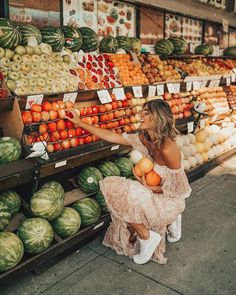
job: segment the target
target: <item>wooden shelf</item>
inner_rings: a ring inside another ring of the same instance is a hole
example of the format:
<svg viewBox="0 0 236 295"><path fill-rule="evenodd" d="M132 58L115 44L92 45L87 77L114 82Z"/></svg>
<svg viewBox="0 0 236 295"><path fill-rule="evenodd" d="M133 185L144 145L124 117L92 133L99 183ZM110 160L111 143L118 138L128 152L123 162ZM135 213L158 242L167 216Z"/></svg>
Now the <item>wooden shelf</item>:
<svg viewBox="0 0 236 295"><path fill-rule="evenodd" d="M11 96L7 98L0 98L0 112L9 111L11 111L13 109L13 105L15 100L15 97L13 96Z"/></svg>

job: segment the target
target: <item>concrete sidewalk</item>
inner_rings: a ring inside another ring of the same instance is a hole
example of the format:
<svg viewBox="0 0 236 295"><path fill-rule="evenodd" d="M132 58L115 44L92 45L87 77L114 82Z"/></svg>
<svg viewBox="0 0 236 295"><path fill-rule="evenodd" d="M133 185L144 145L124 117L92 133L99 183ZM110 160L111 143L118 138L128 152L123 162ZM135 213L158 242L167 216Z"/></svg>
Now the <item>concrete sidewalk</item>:
<svg viewBox="0 0 236 295"><path fill-rule="evenodd" d="M111 295L123 294L128 295L138 294L153 295L173 295L177 294L192 295L209 295L213 294L224 295L231 295L236 294L236 266L235 253L236 237L235 233L236 215L236 156L222 165L211 171L208 175L192 184L193 192L187 203L186 209L183 215L183 235L181 241L172 245L168 243L166 255L169 259L167 265L159 265L153 262L140 266L133 263L131 259L117 255L111 250L101 245L102 236L91 242L77 252L58 262L42 274L37 276L32 273L28 273L0 289L0 295L18 294L22 295L35 294L48 294Z"/></svg>

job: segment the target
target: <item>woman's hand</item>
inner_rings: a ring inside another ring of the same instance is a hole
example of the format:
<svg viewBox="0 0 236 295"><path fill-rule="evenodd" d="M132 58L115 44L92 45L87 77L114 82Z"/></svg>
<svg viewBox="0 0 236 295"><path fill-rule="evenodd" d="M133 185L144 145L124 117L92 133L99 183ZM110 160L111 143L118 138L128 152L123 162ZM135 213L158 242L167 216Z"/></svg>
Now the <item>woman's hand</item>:
<svg viewBox="0 0 236 295"><path fill-rule="evenodd" d="M72 118L68 116L64 117L68 120L73 123L75 127L78 127L82 125L83 123L80 118L79 114L76 109L66 109L67 112L71 113L73 117Z"/></svg>
<svg viewBox="0 0 236 295"><path fill-rule="evenodd" d="M147 184L145 177L145 175L144 175L141 177L138 176L135 172L134 167L133 169L133 173L136 178L142 185L156 193L161 193L163 192L161 186L151 186Z"/></svg>
<svg viewBox="0 0 236 295"><path fill-rule="evenodd" d="M135 170L133 167L133 173L136 179L142 184L143 184L142 179L142 178L138 176L135 172Z"/></svg>

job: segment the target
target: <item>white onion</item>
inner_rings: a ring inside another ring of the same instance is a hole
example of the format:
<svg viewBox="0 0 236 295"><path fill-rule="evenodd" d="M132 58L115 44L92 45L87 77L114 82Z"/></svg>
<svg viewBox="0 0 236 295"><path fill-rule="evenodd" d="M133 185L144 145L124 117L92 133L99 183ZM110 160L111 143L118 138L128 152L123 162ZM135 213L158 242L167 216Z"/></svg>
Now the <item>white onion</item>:
<svg viewBox="0 0 236 295"><path fill-rule="evenodd" d="M190 155L193 156L197 153L197 149L196 149L195 145L191 144L189 146Z"/></svg>
<svg viewBox="0 0 236 295"><path fill-rule="evenodd" d="M192 168L196 166L197 164L197 159L196 161L195 157L191 157L193 156L189 157L188 162L190 163L190 167Z"/></svg>
<svg viewBox="0 0 236 295"><path fill-rule="evenodd" d="M203 163L203 159L201 155L199 154L197 154L194 156L197 161L198 165L199 164Z"/></svg>
<svg viewBox="0 0 236 295"><path fill-rule="evenodd" d="M176 138L176 142L179 147L183 146L183 140L181 135L177 135Z"/></svg>
<svg viewBox="0 0 236 295"><path fill-rule="evenodd" d="M130 159L134 164L137 164L143 157L142 153L140 151L136 150L133 150L129 153Z"/></svg>
<svg viewBox="0 0 236 295"><path fill-rule="evenodd" d="M188 146L184 146L180 148L182 149L181 150L184 156L184 159L187 160L190 156L191 154Z"/></svg>
<svg viewBox="0 0 236 295"><path fill-rule="evenodd" d="M190 144L190 140L188 136L187 135L183 135L182 137L183 145L189 145Z"/></svg>
<svg viewBox="0 0 236 295"><path fill-rule="evenodd" d="M190 164L188 160L183 160L184 171L185 170L189 170L190 168Z"/></svg>

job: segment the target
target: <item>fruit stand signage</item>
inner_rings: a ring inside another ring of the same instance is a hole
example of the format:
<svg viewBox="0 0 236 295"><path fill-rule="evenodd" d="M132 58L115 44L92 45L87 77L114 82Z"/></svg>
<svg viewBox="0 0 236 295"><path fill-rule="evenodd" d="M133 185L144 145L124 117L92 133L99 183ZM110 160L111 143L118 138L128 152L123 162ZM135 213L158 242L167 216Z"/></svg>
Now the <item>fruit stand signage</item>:
<svg viewBox="0 0 236 295"><path fill-rule="evenodd" d="M63 97L63 101L65 102L70 101L73 103L75 103L77 96L77 92L73 93L65 93Z"/></svg>
<svg viewBox="0 0 236 295"><path fill-rule="evenodd" d="M132 87L134 95L137 99L138 98L143 97L142 88L141 86L134 86Z"/></svg>
<svg viewBox="0 0 236 295"><path fill-rule="evenodd" d="M157 85L157 92L158 96L164 95L164 85L163 84L161 85Z"/></svg>
<svg viewBox="0 0 236 295"><path fill-rule="evenodd" d="M115 96L116 98L116 100L123 100L125 99L125 95L124 88L120 87L122 88L114 88L112 92Z"/></svg>
<svg viewBox="0 0 236 295"><path fill-rule="evenodd" d="M148 97L152 97L155 96L156 92L156 87L154 86L149 86L148 89Z"/></svg>
<svg viewBox="0 0 236 295"><path fill-rule="evenodd" d="M188 82L186 82L186 91L191 91L192 89L192 82L190 81Z"/></svg>
<svg viewBox="0 0 236 295"><path fill-rule="evenodd" d="M203 81L193 81L193 90L197 90L201 88L202 82Z"/></svg>
<svg viewBox="0 0 236 295"><path fill-rule="evenodd" d="M193 122L188 122L187 125L187 129L188 133L189 133L193 132L194 128L194 122L192 121Z"/></svg>
<svg viewBox="0 0 236 295"><path fill-rule="evenodd" d="M169 93L175 93L174 84L172 83L167 83L167 88Z"/></svg>
<svg viewBox="0 0 236 295"><path fill-rule="evenodd" d="M98 93L97 94L101 103L103 104L107 103L112 102L111 96L110 95L108 91L106 90L100 90L96 92Z"/></svg>
<svg viewBox="0 0 236 295"><path fill-rule="evenodd" d="M25 109L30 109L33 104L40 104L40 106L43 100L43 96L45 95L41 94L38 94L40 95L35 95L27 96L27 100Z"/></svg>

